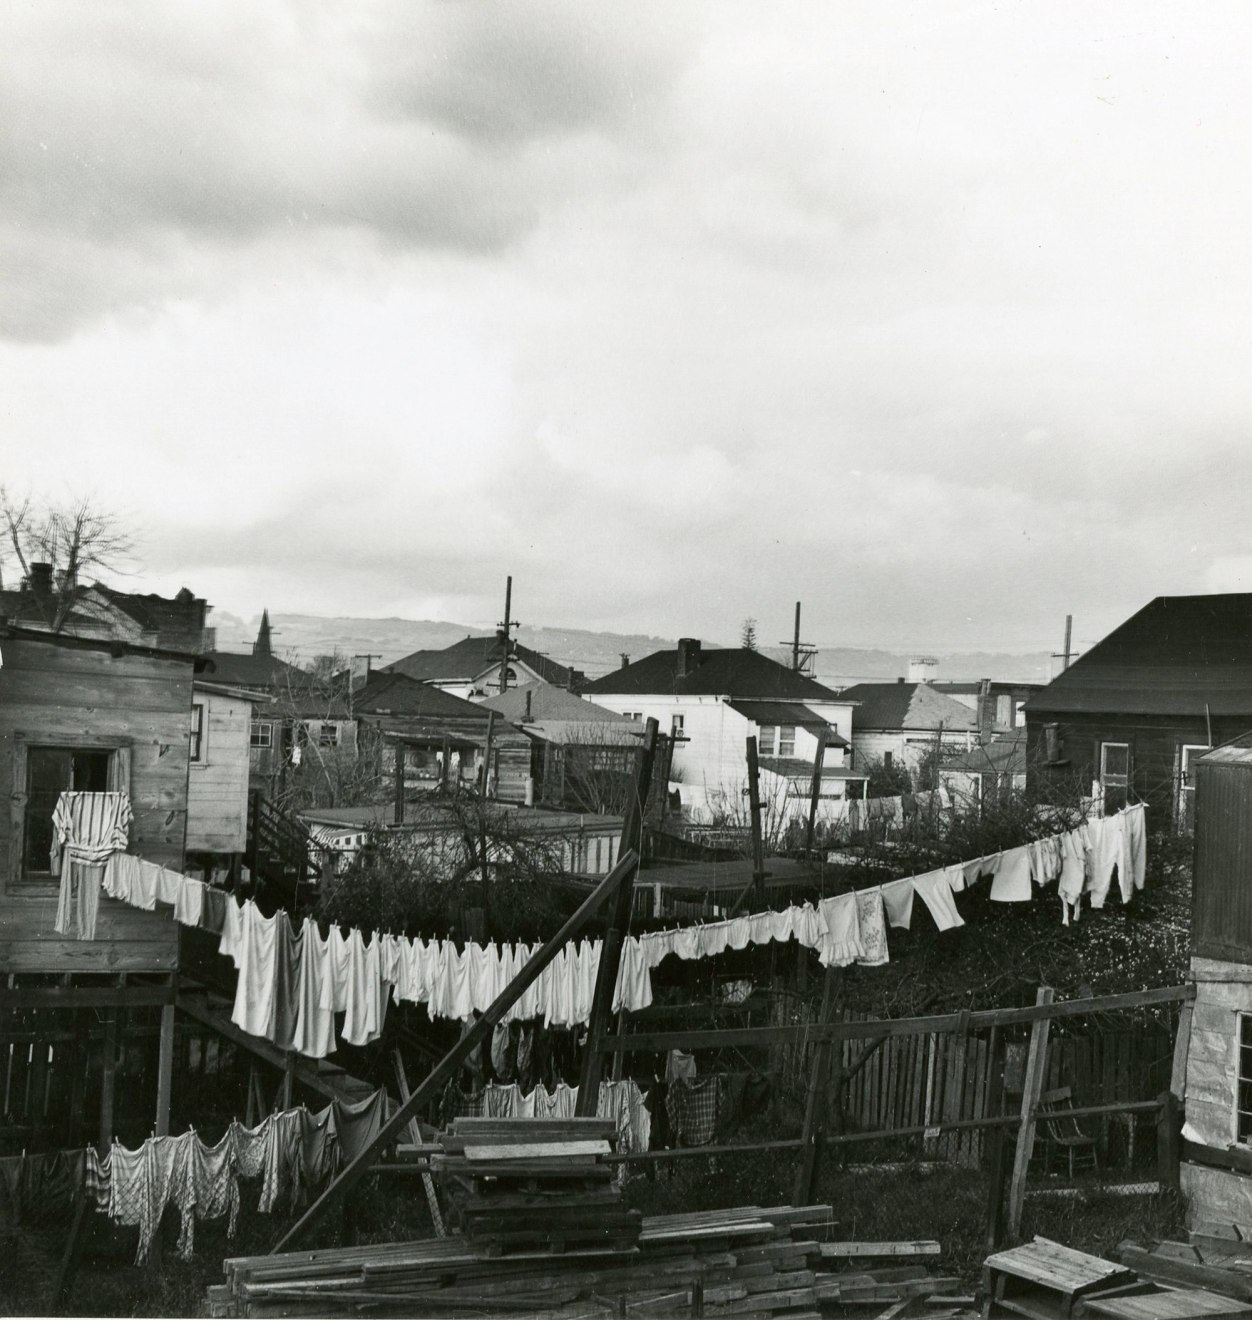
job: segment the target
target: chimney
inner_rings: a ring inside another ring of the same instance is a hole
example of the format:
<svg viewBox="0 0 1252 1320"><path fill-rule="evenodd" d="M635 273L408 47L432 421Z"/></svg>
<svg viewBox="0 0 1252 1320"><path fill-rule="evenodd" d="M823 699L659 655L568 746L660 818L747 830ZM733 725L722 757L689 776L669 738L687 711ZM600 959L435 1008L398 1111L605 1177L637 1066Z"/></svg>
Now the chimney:
<svg viewBox="0 0 1252 1320"><path fill-rule="evenodd" d="M622 669L629 667L630 663L630 654L622 651L620 654L620 661L619 668Z"/></svg>
<svg viewBox="0 0 1252 1320"><path fill-rule="evenodd" d="M525 694L525 709L524 722L531 722L532 718L532 702L533 688L527 687Z"/></svg>
<svg viewBox="0 0 1252 1320"><path fill-rule="evenodd" d="M677 654L676 677L681 678L693 673L701 663L701 643L699 639L687 638L680 638L677 644Z"/></svg>
<svg viewBox="0 0 1252 1320"><path fill-rule="evenodd" d="M31 563L29 567L29 585L32 592L40 599L46 599L52 594L53 580L53 574L52 565L48 563Z"/></svg>
<svg viewBox="0 0 1252 1320"><path fill-rule="evenodd" d="M897 676L897 684L903 685L906 679L902 676Z"/></svg>

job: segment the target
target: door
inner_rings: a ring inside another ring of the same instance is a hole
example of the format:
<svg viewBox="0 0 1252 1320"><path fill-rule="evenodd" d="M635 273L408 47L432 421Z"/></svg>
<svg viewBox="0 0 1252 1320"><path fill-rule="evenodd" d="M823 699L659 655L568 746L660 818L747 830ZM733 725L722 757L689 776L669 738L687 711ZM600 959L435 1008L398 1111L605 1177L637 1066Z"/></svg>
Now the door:
<svg viewBox="0 0 1252 1320"><path fill-rule="evenodd" d="M23 875L29 876L50 875L50 852L53 839L52 816L61 793L65 791L105 792L110 790L110 763L112 754L108 751L70 748L30 747L27 756L27 793L23 837Z"/></svg>

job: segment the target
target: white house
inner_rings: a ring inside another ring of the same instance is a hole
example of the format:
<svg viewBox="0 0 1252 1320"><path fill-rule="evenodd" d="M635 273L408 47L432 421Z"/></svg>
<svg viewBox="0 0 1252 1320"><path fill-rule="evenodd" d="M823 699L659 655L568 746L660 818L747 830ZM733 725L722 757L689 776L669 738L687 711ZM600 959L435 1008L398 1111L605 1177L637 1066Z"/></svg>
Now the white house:
<svg viewBox="0 0 1252 1320"><path fill-rule="evenodd" d="M840 699L856 703L857 727L853 740L857 765L864 768L876 763L914 770L925 756L939 746L945 754L969 750L978 744L978 713L927 683L898 681L891 683L863 683L841 690Z"/></svg>
<svg viewBox="0 0 1252 1320"><path fill-rule="evenodd" d="M640 720L655 716L662 730L675 736L672 777L686 805L689 798L707 803L740 804L747 780L746 741L752 735L757 739L762 782L790 783L797 775L807 781L811 774L821 731L827 735L823 767L823 796L843 797L849 780L865 778L850 763L853 704L819 683L759 653L745 648L703 648L698 639L681 639L674 650L660 651L587 684L582 692L602 706Z"/></svg>

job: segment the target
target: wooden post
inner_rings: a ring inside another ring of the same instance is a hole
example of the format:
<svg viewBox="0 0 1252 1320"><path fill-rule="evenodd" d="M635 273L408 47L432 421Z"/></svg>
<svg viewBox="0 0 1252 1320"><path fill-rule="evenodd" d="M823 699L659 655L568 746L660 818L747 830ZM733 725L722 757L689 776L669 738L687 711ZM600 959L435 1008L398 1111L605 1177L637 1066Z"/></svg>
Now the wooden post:
<svg viewBox="0 0 1252 1320"><path fill-rule="evenodd" d="M460 1067L471 1051L489 1038L497 1022L519 1000L564 947L607 902L616 899L619 890L633 874L639 859L634 850L626 850L612 871L523 968L394 1113L387 1120L372 1140L354 1157L274 1247L273 1251L287 1250L298 1239L366 1175L381 1152Z"/></svg>
<svg viewBox="0 0 1252 1320"><path fill-rule="evenodd" d="M757 740L755 736L749 736L746 741L746 749L748 780L753 870L753 884L758 905L763 906L765 898L765 878L761 816L762 810L759 785L759 770Z"/></svg>
<svg viewBox="0 0 1252 1320"><path fill-rule="evenodd" d="M1186 1074L1194 1007L1190 1002L1181 1005L1175 1039L1170 1082L1170 1091L1179 1102L1186 1101Z"/></svg>
<svg viewBox="0 0 1252 1320"><path fill-rule="evenodd" d="M444 737L442 747L442 758L440 778L441 792L447 793L450 766L451 746L449 739Z"/></svg>
<svg viewBox="0 0 1252 1320"><path fill-rule="evenodd" d="M816 1133L821 1121L819 1117L821 1104L829 1079L831 1047L831 1039L825 1035L815 1046L808 1079L799 1162L794 1185L792 1204L800 1206L808 1204L812 1197L816 1158ZM831 1020L837 998L840 979L840 969L832 966L826 969L820 1015L823 1025Z"/></svg>
<svg viewBox="0 0 1252 1320"><path fill-rule="evenodd" d="M102 1066L102 1083L99 1122L99 1146L106 1152L112 1142L114 1124L116 1073L118 1037L118 1008L105 1009Z"/></svg>
<svg viewBox="0 0 1252 1320"><path fill-rule="evenodd" d="M1007 1226L1009 1235L1015 1240L1020 1234L1028 1167L1033 1149L1037 1108L1045 1077L1046 1058L1051 1019L1044 1016L1033 1023L1024 1079L1021 1114L1009 1191ZM1052 1003L1055 994L1051 987L1041 986L1037 991L1036 1005L1042 1007Z"/></svg>
<svg viewBox="0 0 1252 1320"><path fill-rule="evenodd" d="M421 1176L428 1205L437 1237L446 1237L447 1232L442 1216L432 1176L429 1171L424 1171ZM411 1095L400 1049L398 1045L392 1050L392 1060L399 1095L402 1103L407 1101ZM415 1115L409 1121L407 1130L410 1141L414 1144L420 1144L420 1129Z"/></svg>
<svg viewBox="0 0 1252 1320"><path fill-rule="evenodd" d="M805 843L805 853L811 853L814 845L814 841L817 809L820 793L828 735L827 727L823 727L819 732L813 770Z"/></svg>
<svg viewBox="0 0 1252 1320"><path fill-rule="evenodd" d="M405 807L404 797L405 785L406 755L406 745L402 742L397 740L394 745L394 825L404 825Z"/></svg>
<svg viewBox="0 0 1252 1320"><path fill-rule="evenodd" d="M478 806L478 839L479 843L483 917L485 932L489 938L491 931L490 883L486 817L492 741L495 712L489 711L481 771L481 779Z"/></svg>
<svg viewBox="0 0 1252 1320"><path fill-rule="evenodd" d="M154 1131L156 1136L168 1136L170 1131L170 1113L172 1093L172 1078L175 1035L175 1007L173 1003L162 1006L161 1010L159 1036L157 1101Z"/></svg>
<svg viewBox="0 0 1252 1320"><path fill-rule="evenodd" d="M1158 1178L1160 1190L1170 1189L1177 1190L1179 1186L1179 1170L1181 1154L1181 1128L1179 1099L1169 1090L1161 1092L1157 1128Z"/></svg>
<svg viewBox="0 0 1252 1320"><path fill-rule="evenodd" d="M984 1249L986 1254L992 1254L1000 1249L1004 1238L1004 1200L1005 1178L1009 1166L1006 1158L1007 1146L1007 1132L1005 1126L998 1126L990 1129L987 1137L988 1145L988 1196L987 1223Z"/></svg>
<svg viewBox="0 0 1252 1320"><path fill-rule="evenodd" d="M576 1114L580 1117L593 1117L597 1114L599 1087L603 1065L600 1044L610 1017L620 963L621 948L632 916L634 884L645 808L649 793L658 732L657 719L649 717L637 767L635 784L623 821L621 854L636 856L636 862L616 893L606 915L606 930L602 945L581 1068Z"/></svg>

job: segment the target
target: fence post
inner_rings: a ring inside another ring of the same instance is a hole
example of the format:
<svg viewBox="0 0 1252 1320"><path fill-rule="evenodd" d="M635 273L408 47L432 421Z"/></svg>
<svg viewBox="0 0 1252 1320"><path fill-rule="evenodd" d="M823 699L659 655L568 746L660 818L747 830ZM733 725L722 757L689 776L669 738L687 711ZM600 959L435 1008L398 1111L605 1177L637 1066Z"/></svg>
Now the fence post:
<svg viewBox="0 0 1252 1320"><path fill-rule="evenodd" d="M1175 1190L1179 1189L1179 1170L1181 1151L1181 1128L1178 1098L1169 1090L1161 1092L1157 1123L1157 1150L1159 1187L1162 1192L1168 1189Z"/></svg>
<svg viewBox="0 0 1252 1320"><path fill-rule="evenodd" d="M1009 1235L1016 1239L1020 1234L1028 1165L1033 1151L1036 1112L1044 1081L1050 1018L1044 1016L1033 1023L1024 1081L1021 1108L1021 1120L1018 1132L1012 1176L1010 1183L1007 1225ZM1036 1005L1042 1007L1052 1003L1055 994L1051 987L1042 986L1037 990Z"/></svg>
<svg viewBox="0 0 1252 1320"><path fill-rule="evenodd" d="M808 1204L812 1196L817 1153L815 1135L820 1126L819 1109L823 1092L828 1084L832 1043L829 1035L823 1035L814 1048L811 1060L806 1098L799 1163L794 1186L793 1203L800 1206ZM840 969L832 966L826 969L820 1015L820 1023L825 1026L832 1019L840 980Z"/></svg>
<svg viewBox="0 0 1252 1320"><path fill-rule="evenodd" d="M989 1190L988 1195L987 1226L984 1246L987 1254L991 1254L999 1250L1004 1238L1004 1197L1005 1179L1008 1168L1006 1157L1007 1143L1007 1132L1005 1126L995 1126L989 1132L988 1169Z"/></svg>

